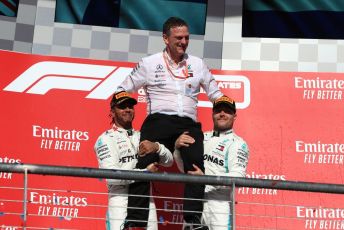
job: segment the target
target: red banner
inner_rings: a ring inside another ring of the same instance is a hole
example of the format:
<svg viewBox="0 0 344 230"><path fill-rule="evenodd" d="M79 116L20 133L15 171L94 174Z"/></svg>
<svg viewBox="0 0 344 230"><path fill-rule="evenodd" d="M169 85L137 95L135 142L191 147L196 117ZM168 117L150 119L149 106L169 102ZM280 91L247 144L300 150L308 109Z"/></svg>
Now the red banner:
<svg viewBox="0 0 344 230"><path fill-rule="evenodd" d="M0 84L0 95L2 106L0 125L1 129L0 162L90 167L98 167L93 145L100 134L110 127L109 110L109 102L116 87L127 75L136 64L130 63L44 56L1 51L0 56L1 79ZM265 179L303 181L342 184L344 175L343 164L344 159L343 120L344 112L343 107L344 75L335 73L264 72L259 71L232 71L212 70L221 90L237 100L238 117L234 128L237 134L247 140L250 150L248 177ZM279 191L270 189L238 188L237 192L236 219L237 228L242 227L268 229L344 229L344 202L339 195ZM59 177L29 176L28 207L27 226L53 228L88 229L91 223L93 229L104 229L107 204L107 193L105 180ZM0 227L4 229L12 229L23 224L23 203L23 190L14 189L23 186L23 174L0 173L0 187L10 187L6 189L1 188ZM165 198L156 200L158 208L164 210L171 209L175 212L158 212L159 229L177 229L173 222L181 222L182 201ZM205 131L212 129L211 114L211 104L202 92L198 106L199 118ZM144 91L140 90L134 95L138 100L134 127L138 130L146 115ZM181 187L165 183L156 183L155 194L165 196L177 196L182 194ZM167 171L178 172L175 167Z"/></svg>

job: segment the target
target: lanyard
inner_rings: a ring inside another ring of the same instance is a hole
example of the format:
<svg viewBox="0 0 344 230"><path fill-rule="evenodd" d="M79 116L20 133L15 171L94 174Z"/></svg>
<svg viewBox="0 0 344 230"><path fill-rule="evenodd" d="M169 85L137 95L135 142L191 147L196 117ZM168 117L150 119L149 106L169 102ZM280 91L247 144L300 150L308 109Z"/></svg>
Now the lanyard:
<svg viewBox="0 0 344 230"><path fill-rule="evenodd" d="M168 56L167 58L167 53L165 52L163 52L163 56L165 63L167 67L168 72L174 77L180 79L184 79L188 78L188 69L186 61L185 62L185 67L182 71L183 75L184 73L184 78L183 76L179 76L175 75L171 69L169 62L169 60L167 60Z"/></svg>

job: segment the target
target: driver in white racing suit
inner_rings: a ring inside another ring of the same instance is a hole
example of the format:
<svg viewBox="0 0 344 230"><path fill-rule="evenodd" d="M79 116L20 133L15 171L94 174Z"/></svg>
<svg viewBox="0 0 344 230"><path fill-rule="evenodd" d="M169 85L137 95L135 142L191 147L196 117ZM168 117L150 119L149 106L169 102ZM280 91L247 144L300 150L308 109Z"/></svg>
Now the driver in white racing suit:
<svg viewBox="0 0 344 230"><path fill-rule="evenodd" d="M114 95L110 104L113 127L100 135L94 146L100 168L105 169L135 170L145 172L156 172L158 169L157 164L168 167L173 164L173 157L170 151L163 145L156 142L144 141L140 143L140 133L132 128L132 122L134 118L134 105L138 102L126 92L119 92ZM127 214L128 192L128 185L134 181L115 179L107 179L107 183L109 195L107 222L107 229L116 230L121 230L124 225L125 218ZM152 163L144 169L134 169L137 162L138 154L142 155L149 154L159 154L159 162ZM157 217L155 205L153 199L150 199L149 209L148 230L158 230Z"/></svg>
<svg viewBox="0 0 344 230"><path fill-rule="evenodd" d="M212 116L215 130L204 133L204 157L205 175L237 177L245 177L248 162L249 152L248 146L244 140L233 132L233 124L236 118L236 109L234 100L224 96L215 101L213 105L213 112ZM230 229L230 188L223 186L206 185L205 192L205 199L202 217L202 223L209 228L204 227L203 229L218 230L226 230ZM176 162L179 170L184 171L179 149L190 145L194 143L194 139L185 132L176 140L174 156ZM189 171L188 174L199 175L203 175L202 171L194 164L195 171Z"/></svg>

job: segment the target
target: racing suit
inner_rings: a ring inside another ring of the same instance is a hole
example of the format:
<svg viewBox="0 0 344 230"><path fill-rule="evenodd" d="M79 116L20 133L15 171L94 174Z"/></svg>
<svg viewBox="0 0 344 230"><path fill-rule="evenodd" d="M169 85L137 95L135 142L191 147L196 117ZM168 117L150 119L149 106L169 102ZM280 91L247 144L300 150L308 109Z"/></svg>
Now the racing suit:
<svg viewBox="0 0 344 230"><path fill-rule="evenodd" d="M133 92L143 87L146 94L148 115L141 128L141 140L157 141L163 144L173 152L174 144L177 137L182 133L186 131L195 139L195 144L191 147L181 149L185 169L193 170L193 164L197 165L204 171L203 158L203 136L201 125L197 120L197 108L198 96L202 87L210 100L213 101L223 95L219 89L213 76L205 64L202 59L184 53L183 60L174 68L172 61L165 50L142 59L133 70L129 76L120 84L116 91L122 91ZM184 201L184 210L189 211L184 213L184 218L189 222L199 221L201 212L203 208L202 203L198 199L202 199L204 195L204 185L199 185L186 183L184 189L184 198L191 198ZM147 195L149 186L142 183L135 183L130 185L130 194ZM129 201L130 207L148 207L148 201L140 197L130 196ZM147 155L144 157L140 157L138 161L137 168L144 168L149 164L157 160L152 155ZM128 219L140 219L145 220L148 218L138 209L128 209Z"/></svg>
<svg viewBox="0 0 344 230"><path fill-rule="evenodd" d="M204 157L205 175L240 177L245 177L248 162L249 150L245 141L234 133L232 129L222 132L211 131L204 133L204 148L205 152ZM205 192L205 199L202 217L202 223L208 226L210 230L225 230L230 229L230 208L229 204L230 198L230 188L223 186L206 185ZM180 171L184 171L182 160L179 151L175 149L174 153L174 157L177 165Z"/></svg>
<svg viewBox="0 0 344 230"><path fill-rule="evenodd" d="M105 131L97 140L94 147L100 168L105 169L133 170L137 162L140 134L140 132L133 130L126 130L122 128L119 128L114 125L112 129ZM125 218L127 214L128 190L129 184L134 181L115 179L107 179L107 185L109 194L108 213L109 224L108 229L115 230L120 230L123 226ZM159 144L159 164L168 167L173 164L173 158L171 152L163 145ZM148 230L157 230L157 218L155 206L153 199L150 197ZM141 169L138 171L146 171L146 169Z"/></svg>

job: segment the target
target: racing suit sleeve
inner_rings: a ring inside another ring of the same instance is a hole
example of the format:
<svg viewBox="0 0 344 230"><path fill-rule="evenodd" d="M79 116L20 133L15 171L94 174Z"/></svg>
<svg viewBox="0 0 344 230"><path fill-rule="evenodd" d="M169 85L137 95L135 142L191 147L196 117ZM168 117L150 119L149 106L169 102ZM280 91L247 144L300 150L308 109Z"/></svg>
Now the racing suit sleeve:
<svg viewBox="0 0 344 230"><path fill-rule="evenodd" d="M228 174L226 175L233 177L246 177L246 173L249 156L249 149L245 141L241 140L233 143L233 145L228 149L227 156L228 160L226 163L228 166Z"/></svg>
<svg viewBox="0 0 344 230"><path fill-rule="evenodd" d="M207 66L205 64L203 60L202 61L202 76L203 76L201 84L202 87L205 91L210 101L212 102L219 98L219 97L223 96L223 94L219 89L214 77L211 73Z"/></svg>
<svg viewBox="0 0 344 230"><path fill-rule="evenodd" d="M169 167L172 166L173 162L173 158L172 154L164 145L157 142L155 142L159 145L159 149L157 153L159 154L159 164L165 167Z"/></svg>
<svg viewBox="0 0 344 230"><path fill-rule="evenodd" d="M178 168L180 172L184 173L184 167L182 158L179 150L177 149L175 149L173 155L174 161L176 162L177 168Z"/></svg>
<svg viewBox="0 0 344 230"><path fill-rule="evenodd" d="M147 69L143 61L144 60L141 60L132 71L118 87L115 92L124 91L131 93L135 92L140 88L145 85L147 77Z"/></svg>
<svg viewBox="0 0 344 230"><path fill-rule="evenodd" d="M121 170L121 167L118 162L119 162L119 157L117 153L117 151L114 140L109 136L107 135L103 135L98 138L98 139L94 147L94 149L96 153L99 166L102 169ZM134 181L129 180L113 179L107 179L107 183L109 184L116 185L124 185L132 183Z"/></svg>

